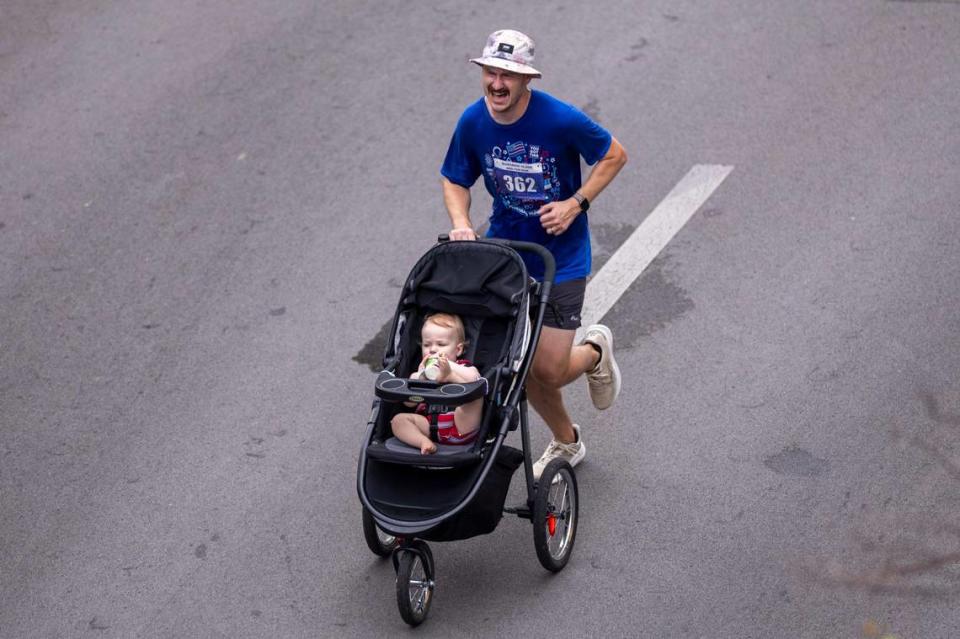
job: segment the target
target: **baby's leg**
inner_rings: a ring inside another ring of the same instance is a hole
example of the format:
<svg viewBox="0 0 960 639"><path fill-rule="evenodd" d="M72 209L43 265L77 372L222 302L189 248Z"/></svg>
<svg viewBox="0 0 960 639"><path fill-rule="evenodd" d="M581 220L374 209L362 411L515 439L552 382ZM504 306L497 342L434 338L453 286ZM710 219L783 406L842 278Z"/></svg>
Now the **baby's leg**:
<svg viewBox="0 0 960 639"><path fill-rule="evenodd" d="M436 452L436 445L429 439L429 423L426 417L412 413L399 413L390 421L393 434L403 442L411 446L419 448L422 454L428 454Z"/></svg>
<svg viewBox="0 0 960 639"><path fill-rule="evenodd" d="M480 424L482 415L483 399L478 399L461 406L455 409L454 419L458 430L461 434L465 435L477 429Z"/></svg>

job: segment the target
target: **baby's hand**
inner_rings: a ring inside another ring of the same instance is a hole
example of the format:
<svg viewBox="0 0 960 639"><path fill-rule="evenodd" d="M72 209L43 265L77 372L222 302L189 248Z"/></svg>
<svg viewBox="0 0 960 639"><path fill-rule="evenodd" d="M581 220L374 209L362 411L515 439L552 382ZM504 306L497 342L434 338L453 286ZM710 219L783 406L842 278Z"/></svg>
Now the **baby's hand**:
<svg viewBox="0 0 960 639"><path fill-rule="evenodd" d="M410 379L419 379L423 378L423 374L425 369L425 363L429 356L424 356L421 361L416 371L410 375Z"/></svg>
<svg viewBox="0 0 960 639"><path fill-rule="evenodd" d="M436 365L440 374L437 377L437 381L444 381L451 375L451 368L450 363L445 354L440 353L439 357Z"/></svg>

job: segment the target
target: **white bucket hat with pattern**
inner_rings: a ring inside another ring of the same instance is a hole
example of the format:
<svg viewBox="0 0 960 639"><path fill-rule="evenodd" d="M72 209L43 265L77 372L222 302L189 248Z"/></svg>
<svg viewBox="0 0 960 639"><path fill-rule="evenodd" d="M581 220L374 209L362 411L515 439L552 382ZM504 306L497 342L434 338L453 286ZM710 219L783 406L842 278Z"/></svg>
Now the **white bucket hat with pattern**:
<svg viewBox="0 0 960 639"><path fill-rule="evenodd" d="M534 41L527 35L515 30L498 30L490 35L483 50L481 57L469 60L477 65L494 67L520 74L541 77L541 73L532 66L534 59Z"/></svg>

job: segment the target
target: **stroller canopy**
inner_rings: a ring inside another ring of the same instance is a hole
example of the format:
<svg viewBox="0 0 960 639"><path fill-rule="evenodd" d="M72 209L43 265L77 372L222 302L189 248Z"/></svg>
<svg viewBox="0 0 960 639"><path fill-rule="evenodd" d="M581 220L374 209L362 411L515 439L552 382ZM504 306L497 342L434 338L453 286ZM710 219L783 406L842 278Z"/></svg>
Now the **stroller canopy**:
<svg viewBox="0 0 960 639"><path fill-rule="evenodd" d="M466 356L485 374L485 369L505 356L516 371L525 352L530 331L529 319L530 289L533 283L519 254L514 250L496 242L479 240L473 241L446 242L436 245L421 257L408 276L397 311L392 331L392 338L384 358L384 366L391 369L399 363L399 375L408 375L411 367L420 361L418 339L423 317L431 312L447 312L459 315L464 322L468 340Z"/></svg>
<svg viewBox="0 0 960 639"><path fill-rule="evenodd" d="M526 293L526 268L517 253L503 246L482 242L452 242L439 245L425 255L411 272L407 290L411 292L410 302L421 308L440 310L473 317L514 317Z"/></svg>

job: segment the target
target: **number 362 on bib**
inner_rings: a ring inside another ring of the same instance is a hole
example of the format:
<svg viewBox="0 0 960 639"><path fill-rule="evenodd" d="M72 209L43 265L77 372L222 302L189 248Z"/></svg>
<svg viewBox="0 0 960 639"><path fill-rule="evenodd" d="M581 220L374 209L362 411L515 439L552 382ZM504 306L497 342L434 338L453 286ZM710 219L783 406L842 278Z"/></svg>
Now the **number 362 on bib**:
<svg viewBox="0 0 960 639"><path fill-rule="evenodd" d="M494 172L501 191L520 199L529 200L547 200L548 196L544 191L545 182L541 163L523 163L504 160L498 158L494 160Z"/></svg>

